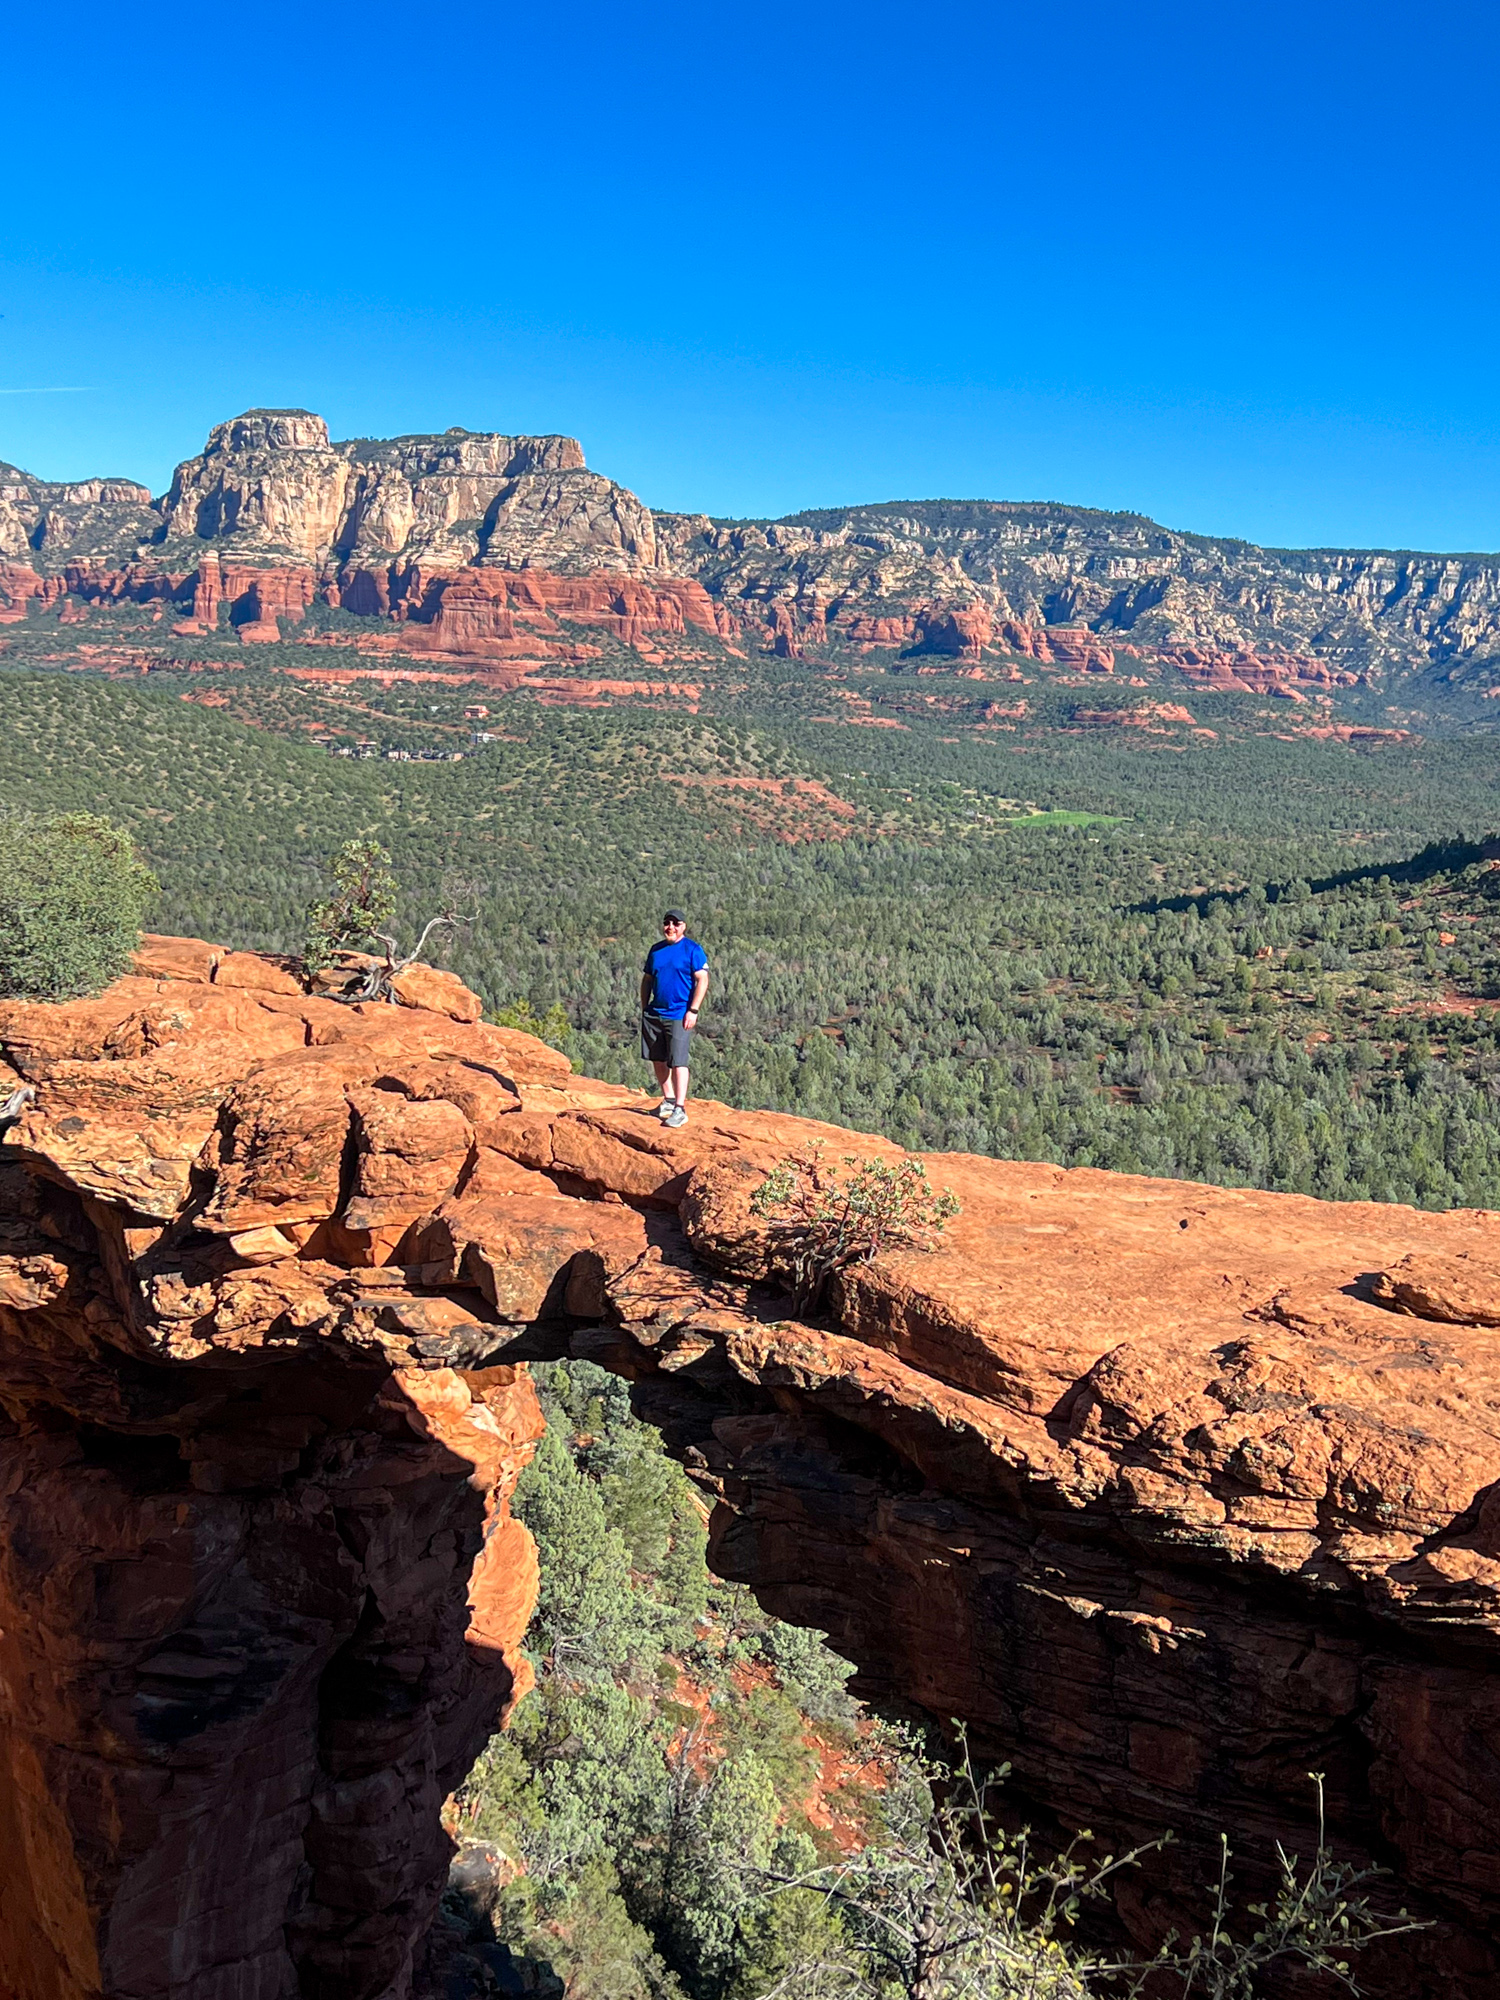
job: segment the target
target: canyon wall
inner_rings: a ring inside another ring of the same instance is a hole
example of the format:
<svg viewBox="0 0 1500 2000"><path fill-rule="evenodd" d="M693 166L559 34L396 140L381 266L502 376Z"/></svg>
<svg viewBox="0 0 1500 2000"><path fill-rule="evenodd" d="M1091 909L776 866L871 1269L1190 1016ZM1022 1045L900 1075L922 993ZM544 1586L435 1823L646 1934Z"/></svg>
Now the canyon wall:
<svg viewBox="0 0 1500 2000"><path fill-rule="evenodd" d="M916 500L807 512L776 521L728 521L653 511L624 486L588 469L574 438L467 432L333 442L322 419L306 411L255 410L215 427L201 453L183 462L160 500L129 480L47 482L0 464L0 562L15 572L0 613L41 601L59 576L80 600L146 595L186 600L214 569L297 571L303 580L266 586L287 599L289 617L314 597L365 615L401 617L438 578L485 570L695 591L713 604L721 633L747 630L781 656L814 658L843 649L893 648L975 660L990 652L1102 673L1120 653L1154 661L1225 692L1263 692L1308 682L1331 687L1419 674L1445 682L1500 668L1500 558L1396 551L1286 551L1172 530L1139 515L1039 503ZM233 619L249 639L275 637L279 608L258 614L241 583Z"/></svg>
<svg viewBox="0 0 1500 2000"><path fill-rule="evenodd" d="M1353 678L1419 669L1463 669L1500 653L1500 558L1382 551L1279 550L1172 530L1139 515L1044 503L930 500L810 511L775 521L713 522L702 516L657 515L661 559L750 617L770 618L773 604L800 630L847 625L856 642L890 643L879 625L934 605L1048 632L1055 627L1118 642L1154 657L1178 648L1227 658L1304 659Z"/></svg>
<svg viewBox="0 0 1500 2000"><path fill-rule="evenodd" d="M301 994L285 972L245 955L163 945L99 1004L4 1011L0 1098L24 1092L0 1155L0 1676L5 1702L0 1735L0 1990L13 2000L66 2000L97 1994L228 2000L407 1993L451 1851L438 1811L529 1674L518 1648L536 1595L535 1551L506 1502L542 1424L524 1368L471 1368L476 1316L441 1287L412 1291L370 1260L418 1186L454 1177L470 1127L452 1101L417 1107L394 1145L386 1093L353 1085L413 1058L442 1074L459 1035L481 1096L505 1097L497 1067L544 1076L560 1067L549 1051L421 1009L366 1014ZM347 1175L359 1183L358 1227L325 1245L316 1235ZM350 1141L353 1093L362 1102L361 1140Z"/></svg>
<svg viewBox="0 0 1500 2000"><path fill-rule="evenodd" d="M1140 1945L1202 1921L1221 1828L1234 1838L1241 1885L1263 1883L1278 1838L1305 1857L1313 1844L1311 1771L1326 1773L1331 1835L1341 1855L1386 1863L1427 1930L1387 1946L1361 1975L1386 2000L1489 2000L1500 1987L1500 1417L1500 1217L1311 1200L949 1155L927 1163L962 1206L935 1251L888 1253L839 1280L825 1321L802 1324L775 1281L775 1246L748 1199L772 1163L810 1143L895 1158L886 1141L703 1103L682 1132L664 1131L643 1094L577 1077L539 1043L480 1023L478 1003L447 974L414 972L396 1008L306 994L284 964L161 938L99 1001L0 1008L4 1202L0 1242L1 1672L0 1810L14 1863L0 1879L0 1986L20 2000L378 2000L411 1992L446 1859L438 1806L525 1673L516 1651L534 1589L533 1555L504 1502L538 1427L522 1356L568 1350L616 1369L714 1502L712 1561L784 1617L823 1628L859 1667L859 1692L968 1726L981 1753L1011 1760L1016 1808L1115 1843L1174 1829L1178 1841L1122 1884L1119 1917Z"/></svg>

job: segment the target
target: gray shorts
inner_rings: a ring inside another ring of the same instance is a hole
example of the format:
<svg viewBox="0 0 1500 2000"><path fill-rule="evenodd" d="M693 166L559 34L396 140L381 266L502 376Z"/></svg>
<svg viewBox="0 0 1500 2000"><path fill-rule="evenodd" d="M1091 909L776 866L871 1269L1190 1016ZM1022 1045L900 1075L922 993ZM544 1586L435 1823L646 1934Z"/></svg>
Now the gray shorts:
<svg viewBox="0 0 1500 2000"><path fill-rule="evenodd" d="M642 1012L640 1045L642 1058L649 1061L664 1063L674 1068L688 1068L690 1064L690 1048L691 1032L683 1019L671 1019L648 1012Z"/></svg>

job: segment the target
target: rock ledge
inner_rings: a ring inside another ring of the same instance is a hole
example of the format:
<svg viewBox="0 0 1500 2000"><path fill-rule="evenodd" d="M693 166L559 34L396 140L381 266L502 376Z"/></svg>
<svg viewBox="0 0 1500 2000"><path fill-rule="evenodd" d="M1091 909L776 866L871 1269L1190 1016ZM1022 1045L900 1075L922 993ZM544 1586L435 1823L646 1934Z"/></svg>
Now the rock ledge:
<svg viewBox="0 0 1500 2000"><path fill-rule="evenodd" d="M449 1857L439 1806L527 1675L519 1646L535 1595L535 1552L505 1503L540 1428L524 1356L572 1350L618 1370L715 1502L713 1560L783 1616L823 1628L860 1667L862 1693L967 1722L981 1751L1011 1759L1026 1808L1115 1841L1175 1828L1180 1841L1122 1891L1121 1917L1142 1941L1188 1922L1220 1827L1232 1834L1249 1883L1279 1840L1309 1852L1309 1770L1323 1770L1339 1847L1397 1868L1401 1898L1435 1925L1364 1970L1371 1992L1476 2000L1500 1990L1500 1680L1500 1216L1309 1200L951 1155L927 1163L963 1204L937 1252L886 1256L846 1278L823 1325L795 1322L748 1198L772 1161L818 1137L840 1151L895 1153L884 1141L702 1102L685 1131L663 1131L642 1094L573 1076L555 1051L483 1020L452 978L420 981L397 1008L308 995L278 962L162 937L97 1001L0 1008L0 1103L30 1085L0 1145L1 1823L14 1864L0 1875L0 1988L22 2000L287 2000L300 1991L368 2000L410 1993Z"/></svg>

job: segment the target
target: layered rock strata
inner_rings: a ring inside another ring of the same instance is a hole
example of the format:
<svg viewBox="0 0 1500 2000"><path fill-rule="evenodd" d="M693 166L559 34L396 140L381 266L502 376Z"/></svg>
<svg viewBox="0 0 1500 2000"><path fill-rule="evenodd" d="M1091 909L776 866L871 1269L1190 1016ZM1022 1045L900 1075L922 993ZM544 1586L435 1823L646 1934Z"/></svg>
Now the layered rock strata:
<svg viewBox="0 0 1500 2000"><path fill-rule="evenodd" d="M173 596L203 625L216 572L275 571L252 604L248 579L220 590L245 638L269 638L314 595L366 615L404 617L436 583L477 571L531 573L610 589L628 578L678 598L687 622L726 634L749 629L767 649L791 659L874 647L973 661L997 652L1082 673L1110 672L1120 650L1161 664L1204 686L1232 693L1356 684L1414 672L1488 685L1500 660L1500 561L1491 555L1275 549L1178 532L1138 515L1039 503L914 501L814 511L774 521L724 521L653 511L625 487L589 469L574 438L468 432L332 441L322 419L304 410L254 410L213 428L203 451L182 463L159 501L129 480L47 483L6 465L0 472L0 621L56 599L58 577L74 597ZM688 602L713 607L708 621L686 614Z"/></svg>
<svg viewBox="0 0 1500 2000"><path fill-rule="evenodd" d="M967 1725L982 1754L1011 1759L1016 1806L1116 1842L1175 1829L1179 1841L1124 1881L1119 1914L1139 1943L1198 1923L1223 1828L1247 1888L1263 1880L1277 1840L1306 1856L1313 1842L1311 1770L1323 1772L1338 1851L1387 1863L1427 1928L1364 1966L1372 1995L1479 2000L1500 1990L1500 1677L1500 1217L1309 1200L950 1155L927 1162L962 1205L935 1251L888 1253L837 1282L826 1319L802 1324L776 1286L776 1244L749 1201L770 1164L806 1146L895 1157L884 1141L705 1103L673 1134L641 1094L579 1078L529 1038L485 1026L457 981L429 972L391 1008L304 994L288 967L186 940L152 940L136 974L91 1003L0 1009L6 1235L1 1251L3 1814L15 1865L0 1878L0 1986L29 2000L405 1995L443 1872L439 1801L512 1693L534 1572L503 1501L537 1425L520 1357L568 1349L619 1371L715 1503L711 1559L781 1615L829 1631L869 1695Z"/></svg>
<svg viewBox="0 0 1500 2000"><path fill-rule="evenodd" d="M323 573L306 566L224 561L215 553L185 572L142 561L116 570L71 563L60 577L45 578L25 565L0 565L0 624L24 619L31 602L46 610L67 596L81 604L130 602L171 604L182 614L171 628L178 636L207 635L221 628L221 612L240 642L251 644L295 638L310 606L319 600L362 616L398 622L402 632L372 636L372 645L481 661L519 651L550 653L564 629L559 620L603 629L631 646L696 629L733 642L742 630L736 618L692 580L658 578L650 583L605 571L589 576L562 576L541 568L429 570L420 565L342 566Z"/></svg>
<svg viewBox="0 0 1500 2000"><path fill-rule="evenodd" d="M1024 633L1041 633L1044 647L1126 646L1155 657L1183 651L1204 682L1231 690L1326 674L1356 679L1442 666L1449 674L1500 656L1500 561L1494 556L1351 550L1281 550L1171 530L1143 516L1043 503L931 500L810 511L775 521L711 521L701 516L657 515L655 525L664 564L694 578L745 617L811 645L825 629L859 645L911 645L961 653L974 634L944 627L947 613L994 623L994 645L1044 659Z"/></svg>

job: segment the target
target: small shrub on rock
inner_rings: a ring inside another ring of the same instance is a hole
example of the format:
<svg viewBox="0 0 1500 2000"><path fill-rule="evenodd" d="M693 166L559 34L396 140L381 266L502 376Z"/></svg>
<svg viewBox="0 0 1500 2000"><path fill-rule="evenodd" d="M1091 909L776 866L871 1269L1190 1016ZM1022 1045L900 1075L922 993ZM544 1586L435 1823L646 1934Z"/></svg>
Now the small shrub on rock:
<svg viewBox="0 0 1500 2000"><path fill-rule="evenodd" d="M572 1025L561 1003L555 1001L543 1012L539 1014L529 998L522 998L497 1007L490 1017L495 1025L515 1029L531 1035L560 1051L566 1051L573 1035Z"/></svg>
<svg viewBox="0 0 1500 2000"><path fill-rule="evenodd" d="M0 995L48 1001L96 993L130 968L131 956L139 944L144 916L159 887L127 832L102 817L82 812L46 816L0 811Z"/></svg>
<svg viewBox="0 0 1500 2000"><path fill-rule="evenodd" d="M772 1223L773 1263L790 1280L799 1308L817 1304L834 1273L870 1260L889 1248L929 1249L960 1205L950 1190L933 1190L922 1162L907 1157L895 1162L845 1155L837 1163L826 1160L821 1145L780 1161L751 1197L751 1212Z"/></svg>
<svg viewBox="0 0 1500 2000"><path fill-rule="evenodd" d="M428 919L411 950L404 951L388 927L397 909L400 891L390 868L391 854L375 841L356 840L346 843L332 860L333 894L310 905L304 917L301 956L306 975L316 975L342 955L361 956L370 944L380 948L363 970L355 990L336 996L350 1001L395 1000L395 980L410 967L422 963L433 932L457 932L470 926L473 911L465 912L458 906L470 892L455 884L450 906Z"/></svg>

